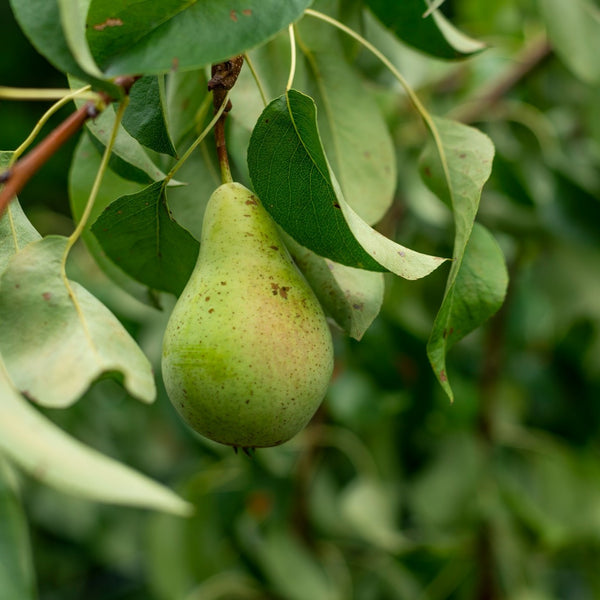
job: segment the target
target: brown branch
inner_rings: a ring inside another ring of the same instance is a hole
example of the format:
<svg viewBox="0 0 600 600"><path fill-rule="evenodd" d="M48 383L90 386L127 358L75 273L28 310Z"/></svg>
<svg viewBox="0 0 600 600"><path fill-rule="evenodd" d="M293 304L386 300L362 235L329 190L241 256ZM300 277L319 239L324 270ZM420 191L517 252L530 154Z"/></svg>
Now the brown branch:
<svg viewBox="0 0 600 600"><path fill-rule="evenodd" d="M101 109L93 101L89 101L69 116L32 150L7 170L0 174L0 184L5 184L0 190L0 219L8 205L24 187L29 180L60 148L64 143L80 130L84 123L89 119L97 117ZM123 92L128 95L132 86L140 76L123 76L115 79L115 83L122 88ZM115 100L103 92L99 93L106 106Z"/></svg>
<svg viewBox="0 0 600 600"><path fill-rule="evenodd" d="M466 123L471 123L480 119L484 113L496 104L527 75L538 66L551 54L552 49L545 35L544 33L530 41L514 59L514 63L508 69L474 92L472 96L449 114L450 118Z"/></svg>
<svg viewBox="0 0 600 600"><path fill-rule="evenodd" d="M29 180L65 142L73 136L83 125L89 119L97 116L98 110L93 102L88 102L68 117L22 159L18 161L6 171L0 175L0 182L5 184L0 193L0 218L9 203L23 188Z"/></svg>
<svg viewBox="0 0 600 600"><path fill-rule="evenodd" d="M243 56L240 55L222 63L212 64L211 73L211 78L208 84L208 90L213 92L213 102L215 113L219 110L227 95L228 91L232 89L236 82L243 65ZM230 169L225 136L225 121L228 113L232 107L231 101L228 101L225 109L215 125L215 138L217 154L221 172L222 179L224 183L232 180Z"/></svg>
<svg viewBox="0 0 600 600"><path fill-rule="evenodd" d="M243 56L240 55L224 62L212 65L211 70L211 78L208 83L208 90L213 92L213 104L216 112L221 106L228 91L232 89L236 82L243 65ZM225 110L226 114L231 108L231 103L229 102Z"/></svg>

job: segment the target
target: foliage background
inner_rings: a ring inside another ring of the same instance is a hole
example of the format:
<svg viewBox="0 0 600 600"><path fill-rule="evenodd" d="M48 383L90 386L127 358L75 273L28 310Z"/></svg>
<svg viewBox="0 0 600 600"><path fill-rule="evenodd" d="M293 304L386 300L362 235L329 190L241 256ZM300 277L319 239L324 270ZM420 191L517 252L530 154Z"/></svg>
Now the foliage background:
<svg viewBox="0 0 600 600"><path fill-rule="evenodd" d="M253 461L191 435L178 420L160 385L158 402L149 407L129 401L124 390L109 380L98 383L83 401L64 411L44 411L57 423L83 441L171 485L197 506L196 516L189 520L138 510L93 504L58 493L24 477L21 483L40 598L45 600L98 599L289 598L296 599L591 599L600 597L600 407L599 200L600 124L597 83L582 82L555 53L549 53L489 107L481 102L482 87L516 70L523 47L531 47L544 32L539 3L523 0L456 0L443 5L453 23L490 46L484 53L456 64L433 60L385 39L380 40L433 113L477 109L475 124L492 137L497 150L492 177L484 189L479 217L501 243L512 275L507 302L493 319L454 348L447 362L456 398L452 406L432 375L424 349L445 283L446 270L414 283L389 276L383 311L359 343L336 334L337 372L324 406L309 429L284 447L259 452ZM378 228L422 250L448 243L447 217L417 183L416 161L421 149L413 114L387 74L362 53L356 60L372 81L396 142L398 177L397 201ZM80 247L74 267L81 281L98 294L138 339L159 373L160 339L166 316L113 290ZM71 232L66 177L73 143L52 159L19 196L25 211L41 232ZM0 8L5 54L0 66L2 85L61 87L65 81L27 45L5 3ZM45 110L41 105L1 102L2 147L15 148Z"/></svg>

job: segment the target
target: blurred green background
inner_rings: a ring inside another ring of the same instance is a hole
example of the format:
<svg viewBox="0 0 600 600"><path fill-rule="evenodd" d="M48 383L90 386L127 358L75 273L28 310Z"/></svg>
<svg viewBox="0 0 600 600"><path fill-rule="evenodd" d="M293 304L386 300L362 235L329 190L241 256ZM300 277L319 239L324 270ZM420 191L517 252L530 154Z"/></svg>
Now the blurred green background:
<svg viewBox="0 0 600 600"><path fill-rule="evenodd" d="M491 321L460 343L448 356L448 373L457 398L452 406L434 379L424 349L444 290L446 271L414 283L389 277L383 311L359 343L336 333L336 373L326 401L308 429L284 447L258 451L253 460L196 437L179 422L160 384L158 400L151 408L131 401L121 387L110 381L100 382L72 409L45 413L82 441L170 485L198 507L189 520L133 509L98 505L71 498L24 478L22 488L41 600L210 600L214 599L371 600L594 600L600 591L600 85L583 81L546 45L539 3L525 0L453 0L443 8L456 26L490 45L482 54L456 64L429 59L371 30L374 40L393 57L432 113L468 118L492 138L497 150L492 178L484 190L478 219L492 231L504 250L511 278L506 304ZM415 132L415 117L388 77L367 55L359 54L357 64L366 72L387 114L397 147L399 178L396 204L379 228L421 251L452 244L449 217L419 184L416 165L421 139ZM42 234L70 232L67 176L74 140L55 155L19 196L25 210ZM74 271L123 320L151 358L159 374L160 342L167 316L112 290L80 247ZM36 54L17 28L6 2L0 5L4 53L0 66L0 85L62 88L65 79ZM26 137L46 107L38 103L0 101L1 149L13 149ZM501 91L490 104L483 100L490 90Z"/></svg>

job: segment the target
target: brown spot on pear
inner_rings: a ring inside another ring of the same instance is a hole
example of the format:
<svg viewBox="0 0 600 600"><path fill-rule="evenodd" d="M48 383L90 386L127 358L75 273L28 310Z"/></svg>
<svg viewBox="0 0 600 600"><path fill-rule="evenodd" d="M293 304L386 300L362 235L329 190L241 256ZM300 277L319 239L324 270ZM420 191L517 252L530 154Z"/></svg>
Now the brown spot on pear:
<svg viewBox="0 0 600 600"><path fill-rule="evenodd" d="M333 369L333 351L330 331L318 300L289 255L274 223L258 199L240 183L226 183L212 194L206 209L197 264L170 317L163 341L162 373L169 398L183 418L195 431L215 441L236 447L251 448L274 446L289 440L309 422L325 395ZM274 294L270 281L276 281L286 295ZM210 304L198 299L211 296ZM247 217L250 200L252 207L251 215Z"/></svg>

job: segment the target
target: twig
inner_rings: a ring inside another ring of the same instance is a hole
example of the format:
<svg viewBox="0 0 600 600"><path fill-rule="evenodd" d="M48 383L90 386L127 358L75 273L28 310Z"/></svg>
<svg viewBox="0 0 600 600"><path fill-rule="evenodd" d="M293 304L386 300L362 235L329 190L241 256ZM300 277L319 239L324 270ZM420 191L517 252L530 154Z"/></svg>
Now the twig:
<svg viewBox="0 0 600 600"><path fill-rule="evenodd" d="M471 123L480 119L483 114L497 103L526 76L546 59L551 54L552 49L545 34L540 34L528 43L515 58L513 63L509 68L474 92L472 96L460 106L449 113L448 117L464 123Z"/></svg>
<svg viewBox="0 0 600 600"><path fill-rule="evenodd" d="M208 84L208 89L213 92L213 105L216 112L220 109L228 93L234 86L243 65L243 56L240 55L222 63L212 65L211 73L212 77ZM229 183L233 181L230 169L228 156L226 147L225 132L224 126L226 117L232 106L230 101L228 101L222 114L215 125L215 137L217 154L221 172L221 178L223 183Z"/></svg>
<svg viewBox="0 0 600 600"><path fill-rule="evenodd" d="M79 130L88 119L98 116L98 109L95 102L90 101L69 116L45 138L30 152L6 171L0 175L0 183L6 183L0 192L0 218L9 203L23 188L29 180L50 157L56 153L59 148Z"/></svg>
<svg viewBox="0 0 600 600"><path fill-rule="evenodd" d="M6 184L0 191L0 219L10 202L23 188L32 176L58 151L60 147L78 131L88 119L94 118L109 104L115 100L103 92L99 92L89 101L69 116L32 150L24 157L11 166L4 172L0 174L0 184ZM122 90L124 94L128 95L132 86L140 75L116 77L115 82ZM71 90L66 90L67 96L72 95ZM54 94L57 90L51 90ZM10 88L0 88L5 90Z"/></svg>

